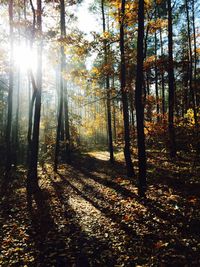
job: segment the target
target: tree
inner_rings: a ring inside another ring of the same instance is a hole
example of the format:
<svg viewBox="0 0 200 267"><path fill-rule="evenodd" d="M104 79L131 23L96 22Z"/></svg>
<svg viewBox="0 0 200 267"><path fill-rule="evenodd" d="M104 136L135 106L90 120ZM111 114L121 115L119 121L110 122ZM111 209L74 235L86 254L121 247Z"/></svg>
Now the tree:
<svg viewBox="0 0 200 267"><path fill-rule="evenodd" d="M106 101L107 109L107 117L108 131L109 143L110 161L112 163L114 162L113 147L112 127L111 112L110 92L110 78L107 70L105 81L106 79L106 91L107 97ZM104 40L103 39L104 45L104 63L106 68L107 68L109 63L108 60L108 45L107 41L105 37L106 31L105 15L104 4L104 0L101 0L102 19L103 28Z"/></svg>
<svg viewBox="0 0 200 267"><path fill-rule="evenodd" d="M37 6L36 19L38 36L37 59L37 84L34 91L33 95L32 104L34 103L34 110L33 127L29 151L30 151L30 155L28 164L27 187L28 198L29 206L31 203L31 197L32 195L36 196L39 190L38 182L37 167L38 160L39 140L40 120L41 106L41 102L42 80L42 27L42 5L41 0L37 0Z"/></svg>
<svg viewBox="0 0 200 267"><path fill-rule="evenodd" d="M185 0L185 4L187 23L187 28L188 40L189 56L188 69L189 83L189 87L190 103L193 109L194 115L195 124L196 126L198 122L197 119L196 102L195 95L195 89L193 85L193 55L192 50L191 31L190 24L189 7L188 0ZM192 20L193 24L194 38L196 37L195 32L194 24L194 20L193 18ZM195 52L194 56L196 57L196 44L195 42L194 48L194 52ZM196 76L196 67L195 68L194 72L195 76ZM196 62L196 59L195 57L195 61ZM195 67L196 65L196 63L195 63ZM195 81L194 84L195 86ZM194 14L193 17L194 18ZM196 77L195 78L196 81Z"/></svg>
<svg viewBox="0 0 200 267"><path fill-rule="evenodd" d="M70 161L70 136L69 127L68 106L67 94L68 93L63 90L66 89L66 83L64 78L63 77L63 73L65 70L66 64L65 59L64 46L63 42L65 37L66 37L65 14L65 4L64 0L60 0L60 24L61 38L60 59L61 63L60 64L60 86L58 114L58 120L56 138L55 154L54 167L54 171L56 171L57 173L58 158L60 147L60 143L62 128L62 124L64 117L65 119L65 125L66 145L66 153L68 164ZM63 112L65 112L65 117L63 116Z"/></svg>
<svg viewBox="0 0 200 267"><path fill-rule="evenodd" d="M121 4L120 29L120 56L121 60L120 73L120 82L121 86L122 104L123 111L124 131L124 140L125 142L124 153L126 164L127 171L127 175L130 177L134 176L134 171L131 157L130 142L129 118L128 101L126 83L126 69L125 58L124 37L124 30L125 22L124 24L125 12L125 0L122 0Z"/></svg>
<svg viewBox="0 0 200 267"><path fill-rule="evenodd" d="M160 109L159 104L159 100L158 83L158 70L157 63L158 65L157 58L157 48L158 50L157 45L158 47L157 42L157 30L155 27L154 39L154 43L155 47L154 45L155 53L155 69L154 67L155 73L155 85L156 101L156 109L157 117L157 121L159 121L159 113ZM157 4L155 3L155 21L156 23L157 15L157 6L156 6Z"/></svg>
<svg viewBox="0 0 200 267"><path fill-rule="evenodd" d="M144 28L144 2L143 0L139 0L138 15L138 29L137 50L137 61L136 80L135 101L136 108L137 128L137 134L138 150L139 172L139 195L141 196L145 196L146 188L146 154L145 145L144 124L144 114L143 93L143 76L144 78L143 71L143 50Z"/></svg>
<svg viewBox="0 0 200 267"><path fill-rule="evenodd" d="M168 80L169 94L168 103L169 107L168 116L168 120L169 140L169 147L170 157L173 158L176 156L176 143L175 139L174 120L174 96L175 92L174 77L174 72L173 53L173 40L172 21L172 13L171 0L167 0L168 6Z"/></svg>
<svg viewBox="0 0 200 267"><path fill-rule="evenodd" d="M13 70L13 48L14 44L13 29L13 0L9 0L8 10L9 12L9 17L10 37L10 55L9 74L9 81L8 100L8 107L7 118L6 137L6 143L7 155L6 170L6 174L9 170L10 172L12 162L11 149L11 136L12 124L12 120L13 100L13 77L14 79Z"/></svg>

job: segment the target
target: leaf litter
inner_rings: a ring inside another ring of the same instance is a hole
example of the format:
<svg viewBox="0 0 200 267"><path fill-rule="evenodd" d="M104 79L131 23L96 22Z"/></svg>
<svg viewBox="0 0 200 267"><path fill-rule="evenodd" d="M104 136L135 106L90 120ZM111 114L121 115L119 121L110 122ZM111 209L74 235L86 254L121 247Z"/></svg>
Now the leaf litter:
<svg viewBox="0 0 200 267"><path fill-rule="evenodd" d="M54 174L52 165L47 163L39 173L40 181L39 181L46 205L44 210L39 210L35 205L31 214L28 210L26 201L25 174L22 166L13 174L13 183L8 185L7 192L0 200L0 240L1 244L0 259L0 266L118 266L200 266L200 211L199 190L199 181L196 172L187 174L184 165L179 166L178 162L169 165L162 161L149 160L149 186L146 199L140 199L137 194L137 187L135 182L126 178L123 165L120 163L113 167L100 153L101 159L92 155L93 164L91 164L91 155L76 159L80 163L69 166L65 164L61 165L58 174Z"/></svg>

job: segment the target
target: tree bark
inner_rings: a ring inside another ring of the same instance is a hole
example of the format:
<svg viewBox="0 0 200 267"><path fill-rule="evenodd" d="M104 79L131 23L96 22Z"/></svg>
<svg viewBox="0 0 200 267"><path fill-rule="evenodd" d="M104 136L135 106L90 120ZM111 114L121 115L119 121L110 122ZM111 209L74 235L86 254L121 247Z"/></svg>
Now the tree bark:
<svg viewBox="0 0 200 267"><path fill-rule="evenodd" d="M136 109L137 129L137 133L138 151L139 173L139 189L138 191L140 196L145 196L146 188L146 154L145 145L144 124L144 114L143 93L143 80L144 76L143 71L143 61L144 57L143 53L144 53L143 49L144 29L144 0L139 0L138 17L138 29L137 50L137 61L136 82L135 98L136 104Z"/></svg>
<svg viewBox="0 0 200 267"><path fill-rule="evenodd" d="M197 47L196 36L195 19L195 2L196 1L192 0L192 24L194 40L193 39L194 45L194 90L196 106L198 107L200 103L199 102L200 96L200 92L198 95L197 92Z"/></svg>
<svg viewBox="0 0 200 267"><path fill-rule="evenodd" d="M190 20L189 11L188 0L185 0L186 8L187 25L188 37L189 56L189 85L190 101L194 114L195 125L197 125L198 121L197 120L197 114L196 107L195 94L194 90L195 90L193 86L193 63L192 48L191 37Z"/></svg>
<svg viewBox="0 0 200 267"><path fill-rule="evenodd" d="M174 120L174 97L175 93L174 80L173 51L173 41L172 22L172 13L171 0L167 0L168 6L168 55L168 78L169 96L168 103L169 107L168 118L169 141L169 147L170 157L173 158L176 156L176 143L175 139Z"/></svg>
<svg viewBox="0 0 200 267"><path fill-rule="evenodd" d="M12 120L13 100L13 75L13 45L14 41L13 32L13 0L10 0L9 3L8 10L9 14L9 18L10 36L10 54L9 73L9 81L8 100L8 108L7 117L6 136L6 146L7 152L6 169L6 173L10 171L12 163L11 148L11 138L12 124Z"/></svg>
<svg viewBox="0 0 200 267"><path fill-rule="evenodd" d="M155 37L154 35L155 43L155 85L156 101L156 109L157 119L157 123L159 120L159 109L160 111L159 104L159 100L158 85L158 75L157 60L157 34L155 30Z"/></svg>
<svg viewBox="0 0 200 267"><path fill-rule="evenodd" d="M42 35L41 37L42 31L42 7L41 0L37 0L37 17L36 15L37 23L38 37L37 58L37 90L32 94L36 95L32 97L32 103L34 103L34 97L35 99L35 106L33 123L33 127L32 136L30 144L30 157L28 169L27 183L28 201L30 201L32 195L36 196L39 191L38 181L37 166L38 161L39 141L40 117L41 109L41 101L42 79ZM29 205L31 204L30 202Z"/></svg>
<svg viewBox="0 0 200 267"><path fill-rule="evenodd" d="M121 70L120 75L121 75L120 79L121 85L122 105L123 110L124 130L124 140L125 142L124 153L126 164L127 171L127 175L130 177L134 176L134 171L131 157L130 142L130 137L129 120L128 101L127 94L126 89L127 91L126 84L126 69L125 58L124 37L124 26L125 6L125 0L122 0L121 7L120 31L120 46L121 66Z"/></svg>
<svg viewBox="0 0 200 267"><path fill-rule="evenodd" d="M162 98L162 114L164 115L166 111L165 106L165 86L164 73L164 69L162 69L161 72L161 82ZM162 34L162 30L160 27L160 41L161 53L162 57L164 54L163 45Z"/></svg>
<svg viewBox="0 0 200 267"><path fill-rule="evenodd" d="M108 137L109 148L110 158L110 162L113 163L114 161L114 151L113 146L112 127L111 111L110 94L110 78L108 73L106 73L106 83L105 81L106 87L106 93L107 97L106 99L107 115L107 119ZM108 65L108 44L106 38L104 38L104 63L107 68ZM102 19L103 27L103 32L105 35L106 30L105 15L104 4L104 0L101 0Z"/></svg>
<svg viewBox="0 0 200 267"><path fill-rule="evenodd" d="M57 171L58 163L58 159L60 148L60 144L61 136L65 133L62 131L65 131L66 145L66 160L69 164L71 160L70 151L70 137L69 124L68 107L68 103L66 86L65 81L63 77L63 73L65 70L66 64L65 59L64 46L65 45L61 44L60 53L60 83L59 102L58 121L56 137L55 155L54 164L54 171L58 172ZM65 15L65 4L64 0L60 0L60 24L61 38L65 38L66 34ZM65 118L65 122L63 121Z"/></svg>

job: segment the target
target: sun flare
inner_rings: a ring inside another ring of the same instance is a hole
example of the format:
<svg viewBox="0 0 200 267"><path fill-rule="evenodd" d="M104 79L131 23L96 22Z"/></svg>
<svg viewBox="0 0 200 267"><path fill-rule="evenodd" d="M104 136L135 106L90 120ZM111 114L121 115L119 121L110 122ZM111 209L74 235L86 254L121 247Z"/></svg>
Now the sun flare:
<svg viewBox="0 0 200 267"><path fill-rule="evenodd" d="M36 70L37 66L37 57L36 52L28 47L29 46L23 45L19 45L14 48L14 60L17 68L21 69L20 70L25 72L26 71L30 69L35 70Z"/></svg>

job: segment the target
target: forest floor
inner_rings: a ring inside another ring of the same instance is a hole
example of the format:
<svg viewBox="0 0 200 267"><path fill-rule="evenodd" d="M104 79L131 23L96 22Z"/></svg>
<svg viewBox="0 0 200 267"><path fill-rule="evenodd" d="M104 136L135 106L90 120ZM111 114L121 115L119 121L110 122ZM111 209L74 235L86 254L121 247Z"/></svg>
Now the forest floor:
<svg viewBox="0 0 200 267"><path fill-rule="evenodd" d="M6 190L0 200L0 266L45 266L58 266L62 267L71 266L132 266L163 266L200 266L200 187L199 166L193 166L192 158L186 155L175 161L168 160L164 152L150 151L148 159L148 190L146 199L140 199L137 194L136 179L127 179L124 164L119 161L112 166L108 161L108 154L104 152L87 153L75 157L72 165L61 165L57 175L53 172L51 164L46 163L43 168L39 168L41 195L44 205L39 208L34 203L32 212L27 209L25 181L26 172L23 167L18 166L17 171L13 172Z"/></svg>

